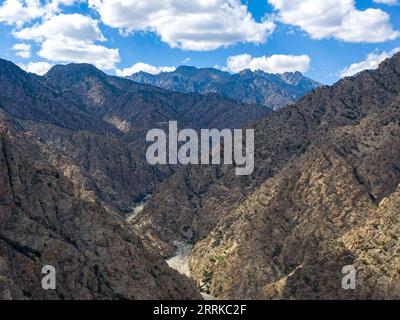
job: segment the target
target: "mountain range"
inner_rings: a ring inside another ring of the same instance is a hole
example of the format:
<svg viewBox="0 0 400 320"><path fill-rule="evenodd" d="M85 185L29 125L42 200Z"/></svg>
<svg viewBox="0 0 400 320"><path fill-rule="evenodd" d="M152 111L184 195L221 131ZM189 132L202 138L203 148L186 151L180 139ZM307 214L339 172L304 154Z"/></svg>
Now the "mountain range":
<svg viewBox="0 0 400 320"><path fill-rule="evenodd" d="M292 72L280 74L272 74L266 73L260 70L252 71L247 69L235 74L228 73L214 68L199 68L188 66L181 66L172 72L163 72L157 75L153 75L145 72L136 73L128 77L135 82L152 85L172 91L188 93L198 92L203 94L212 93L217 93L235 100L247 103L263 105L275 110L292 103L296 101L307 93L322 85L304 76L299 72Z"/></svg>
<svg viewBox="0 0 400 320"><path fill-rule="evenodd" d="M145 157L145 134L151 128L166 128L169 120L178 120L180 125L194 128L239 127L269 114L273 111L264 106L240 103L216 94L205 95L176 93L150 86L137 84L130 80L109 76L89 64L76 64L55 66L43 77L25 72L11 62L0 60L0 121L2 148L1 173L3 177L1 191L0 264L1 268L0 297L18 299L56 298L61 299L179 299L202 298L192 282L168 267L160 255L148 252L144 247L140 235L125 220L154 188L173 173L176 168L148 166ZM56 292L46 292L41 289L41 268L47 263L65 271ZM124 269L132 270L127 274Z"/></svg>
<svg viewBox="0 0 400 320"><path fill-rule="evenodd" d="M89 64L56 65L43 77L25 72L11 62L0 60L0 269L0 299L201 299L200 291L220 299L400 299L400 215L400 112L400 53L380 64L378 70L366 71L330 86L319 86L301 98L300 94L283 107L254 100L259 104L249 104L219 91L182 93L171 87L167 89L107 75ZM255 172L249 176L235 176L231 166L150 166L145 159L145 133L152 128L165 129L171 120L178 121L181 128L251 128L255 130ZM232 77L265 77L249 71L234 75L212 69L207 71L183 67L193 81L179 79L186 88L202 82L205 89L215 71L216 83L229 83ZM194 246L189 258L189 278L170 268L165 260L175 255L178 242ZM41 270L44 265L53 265L57 271L57 290L47 291L41 289ZM342 267L353 265L357 271L357 290L349 291L342 288ZM284 82L295 82L301 75L277 76ZM237 86L251 87L252 80Z"/></svg>
<svg viewBox="0 0 400 320"><path fill-rule="evenodd" d="M137 218L136 223L141 233L147 237L146 243L165 256L171 255L177 240L195 244L190 260L190 275L203 290L220 299L377 299L400 298L399 221L399 185L400 181L399 132L400 53L391 59L387 60L376 70L366 71L354 77L345 79L332 86L320 87L304 97L296 104L281 109L253 125L255 132L255 173L248 177L235 177L227 167L182 167L157 188L151 200ZM348 292L342 288L342 267L353 265L358 273L357 290Z"/></svg>

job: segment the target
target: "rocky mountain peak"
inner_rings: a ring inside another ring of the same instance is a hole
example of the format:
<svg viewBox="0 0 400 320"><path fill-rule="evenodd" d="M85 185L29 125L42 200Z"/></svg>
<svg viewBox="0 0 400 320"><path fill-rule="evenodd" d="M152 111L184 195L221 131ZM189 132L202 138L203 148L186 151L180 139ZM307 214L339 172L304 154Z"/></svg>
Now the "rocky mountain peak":
<svg viewBox="0 0 400 320"><path fill-rule="evenodd" d="M37 75L29 74L13 63L9 61L2 59L0 59L0 78L1 78L5 81L19 81L26 80L33 76Z"/></svg>

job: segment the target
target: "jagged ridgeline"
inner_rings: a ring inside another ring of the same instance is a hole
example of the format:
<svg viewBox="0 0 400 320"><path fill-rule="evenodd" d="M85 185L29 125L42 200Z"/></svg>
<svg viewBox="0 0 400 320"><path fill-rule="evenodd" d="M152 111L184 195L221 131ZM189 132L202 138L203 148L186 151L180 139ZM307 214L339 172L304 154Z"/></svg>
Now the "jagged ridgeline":
<svg viewBox="0 0 400 320"><path fill-rule="evenodd" d="M376 71L367 71L329 87L319 87L296 103L272 113L272 107L256 99L259 104L246 104L217 90L204 94L175 92L107 75L90 65L75 64L55 67L42 77L26 73L10 62L0 60L0 223L0 298L12 299L200 299L200 290L219 298L375 298L400 298L399 223L400 142L399 127L400 54L386 61ZM177 121L182 128L236 128L249 127L255 129L255 171L251 176L237 177L230 166L150 166L145 159L145 134L151 128L165 129L169 121ZM195 245L190 255L190 279L169 268L164 259L174 255L177 244ZM343 291L341 268L353 264L357 271L357 291ZM43 265L53 265L57 271L57 290L44 291L41 286Z"/></svg>
<svg viewBox="0 0 400 320"><path fill-rule="evenodd" d="M236 74L232 74L213 68L205 68L199 69L195 67L186 66L182 66L171 72L163 72L157 75L154 75L144 72L135 73L128 78L140 83L152 85L173 91L190 93L194 92L203 93L217 93L235 100L250 103L254 103L264 105L275 110L287 105L296 101L309 92L321 85L317 82L304 76L299 72L279 74L272 74L266 73L260 70L256 71L244 70Z"/></svg>

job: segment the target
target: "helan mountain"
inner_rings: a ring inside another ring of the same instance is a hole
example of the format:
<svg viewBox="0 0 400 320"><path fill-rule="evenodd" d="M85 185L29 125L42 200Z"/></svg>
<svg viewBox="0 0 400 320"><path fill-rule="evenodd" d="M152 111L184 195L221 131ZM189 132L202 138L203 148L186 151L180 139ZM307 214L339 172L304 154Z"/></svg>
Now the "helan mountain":
<svg viewBox="0 0 400 320"><path fill-rule="evenodd" d="M0 298L12 299L200 299L200 289L218 298L295 299L377 299L400 298L399 222L400 144L400 53L377 68L341 81L333 86L317 88L294 104L272 113L268 107L237 102L217 94L179 93L107 75L90 65L55 66L45 77L28 74L10 62L0 61ZM144 135L149 128L163 128L171 120L178 120L182 127L203 128L226 128L250 127L255 129L255 173L247 177L237 177L230 166L189 167L149 166L144 158ZM163 259L174 255L176 241L186 242L195 246L190 258L191 280L169 268ZM56 291L42 291L41 286L41 268L49 263L58 269L59 284ZM357 291L346 291L341 287L342 268L351 264L357 269ZM145 208L129 222L124 218L149 194L153 195Z"/></svg>
<svg viewBox="0 0 400 320"><path fill-rule="evenodd" d="M203 290L218 298L233 299L400 299L400 192L400 53L380 64L378 70L366 71L354 77L344 79L332 86L318 88L295 104L275 112L267 118L252 125L255 131L255 173L248 177L235 177L230 168L222 166L181 168L157 188L151 200L135 221L137 228L155 250L167 256L173 252L176 241L183 241L195 245L190 260L191 276ZM342 286L342 268L349 265L357 271L357 290L345 290Z"/></svg>
<svg viewBox="0 0 400 320"><path fill-rule="evenodd" d="M191 93L196 92L204 94L211 93L217 93L235 100L247 103L261 104L275 110L296 101L309 92L320 86L318 82L312 80L304 76L299 72L279 74L270 74L259 70L255 71L246 70L233 74L212 68L207 68L199 69L195 67L185 66L181 66L172 72L164 72L157 75L153 75L145 72L140 72L127 77L135 82L147 84L163 88L172 91Z"/></svg>

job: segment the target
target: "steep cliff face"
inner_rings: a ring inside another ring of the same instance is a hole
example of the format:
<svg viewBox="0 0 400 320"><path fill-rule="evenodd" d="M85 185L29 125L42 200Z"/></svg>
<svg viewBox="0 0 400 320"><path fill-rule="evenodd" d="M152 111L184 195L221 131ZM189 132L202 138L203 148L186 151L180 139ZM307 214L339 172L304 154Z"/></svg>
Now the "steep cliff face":
<svg viewBox="0 0 400 320"><path fill-rule="evenodd" d="M99 203L84 201L75 195L69 179L46 162L33 161L30 156L41 152L33 140L28 145L2 120L0 139L0 299L191 299L200 298L197 289L190 281L169 268L161 258L148 253L144 248L139 237L123 219L106 211ZM42 277L41 270L46 264L56 267L56 290L43 290L41 283Z"/></svg>
<svg viewBox="0 0 400 320"><path fill-rule="evenodd" d="M399 135L400 54L385 62L377 70L364 72L354 78L347 78L332 87L323 87L304 97L298 104L282 109L256 125L256 171L251 177L235 177L232 168L221 167L207 168L186 168L176 173L162 185L138 220L138 227L145 232L161 253L171 254L171 240L183 240L196 243L191 260L191 272L198 284L215 296L222 298L370 298L397 297L399 288L396 284L398 269L396 237L392 236L398 226L393 213L381 218L385 225L371 232L374 219L384 212L377 207L388 196L394 204L397 200L396 189L400 182ZM353 263L360 273L359 290L345 293L341 287L342 267ZM355 236L366 229L370 235L358 241ZM378 243L380 238L389 243L386 253Z"/></svg>
<svg viewBox="0 0 400 320"><path fill-rule="evenodd" d="M132 75L128 78L136 82L152 85L172 91L191 93L196 92L204 94L211 93L217 93L235 100L249 103L260 104L276 110L280 108L296 101L307 93L320 86L320 84L304 76L300 72L279 74L269 74L259 70L254 72L246 70L236 74L232 74L212 68L207 68L199 69L194 67L182 66L171 72L164 72L158 75L152 75L144 72L140 72Z"/></svg>

